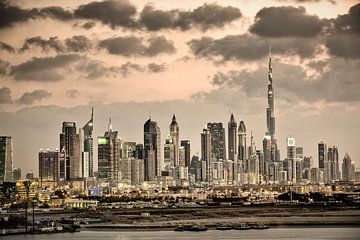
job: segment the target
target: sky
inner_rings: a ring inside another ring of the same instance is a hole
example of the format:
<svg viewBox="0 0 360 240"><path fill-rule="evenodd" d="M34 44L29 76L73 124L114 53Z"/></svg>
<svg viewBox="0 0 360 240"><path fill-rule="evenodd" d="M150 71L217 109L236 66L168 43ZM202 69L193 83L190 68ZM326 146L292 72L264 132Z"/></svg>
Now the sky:
<svg viewBox="0 0 360 240"><path fill-rule="evenodd" d="M207 122L223 122L226 127L232 111L237 122L244 121L250 138L251 130L259 150L266 130L267 78L269 50L271 44L275 100L276 134L282 159L286 157L286 137L293 136L297 146L303 147L305 155L313 157L313 165L317 167L317 143L322 140L330 146L335 145L339 148L340 161L347 152L359 168L360 166L360 2L351 0L224 0L220 1L192 0L166 0L70 1L0 0L0 135L13 136L14 166L22 168L23 175L31 170L37 174L38 149L54 149L58 147L62 121L75 121L78 128L86 124L94 107L94 138L103 134L107 130L108 118L112 119L113 130L117 130L124 141L143 142L143 125L149 116L160 125L163 143L169 131L172 114L176 114L180 129L180 139L191 139L191 154L198 154L200 149L200 135Z"/></svg>

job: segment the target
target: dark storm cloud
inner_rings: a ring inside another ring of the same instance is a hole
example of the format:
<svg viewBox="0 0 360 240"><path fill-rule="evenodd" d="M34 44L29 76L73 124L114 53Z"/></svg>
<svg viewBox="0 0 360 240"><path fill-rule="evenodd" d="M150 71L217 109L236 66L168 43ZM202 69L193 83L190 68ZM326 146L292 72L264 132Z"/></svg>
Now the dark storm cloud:
<svg viewBox="0 0 360 240"><path fill-rule="evenodd" d="M208 37L204 37L200 39L194 39L187 43L195 56L208 58L221 61L232 60L255 60L263 57L268 54L270 44L272 47L274 54L291 55L295 54L301 57L311 57L315 52L317 43L315 39L284 38L276 39L265 39L252 35L245 34L243 35L229 35L219 39L213 39Z"/></svg>
<svg viewBox="0 0 360 240"><path fill-rule="evenodd" d="M32 8L34 9L22 9L17 6L8 5L4 2L0 2L0 28L5 27L11 27L14 23L25 22L31 19L49 17L61 20L67 20L72 18L72 13L63 9L59 7L48 7L40 9Z"/></svg>
<svg viewBox="0 0 360 240"><path fill-rule="evenodd" d="M318 16L314 15L308 15L305 8L301 6L297 8L290 6L283 6L281 7L270 7L261 9L256 15L255 22L250 28L250 31L260 36L269 37L313 37L317 35L321 32L324 22L320 20Z"/></svg>
<svg viewBox="0 0 360 240"><path fill-rule="evenodd" d="M105 24L109 24L113 28L118 26L129 27L133 27L135 23L133 18L136 13L136 7L127 0L120 0L116 1L93 2L80 6L75 10L74 15L77 17L95 20L98 20Z"/></svg>
<svg viewBox="0 0 360 240"><path fill-rule="evenodd" d="M0 42L0 50L4 50L10 53L15 53L15 49L11 46L10 45L3 42Z"/></svg>
<svg viewBox="0 0 360 240"><path fill-rule="evenodd" d="M155 73L164 72L167 68L166 64L159 64L153 63L149 63L147 66L148 72L153 73Z"/></svg>
<svg viewBox="0 0 360 240"><path fill-rule="evenodd" d="M11 96L11 92L10 88L6 87L2 87L1 89L0 87L0 104L7 104L12 102Z"/></svg>
<svg viewBox="0 0 360 240"><path fill-rule="evenodd" d="M0 76L2 76L6 75L7 72L9 67L9 63L0 59Z"/></svg>
<svg viewBox="0 0 360 240"><path fill-rule="evenodd" d="M288 64L283 64L273 63L273 70L274 84L276 91L276 95L281 99L301 99L312 102L312 101L323 100L331 102L345 102L360 101L360 97L359 93L360 85L358 78L359 71L356 66L360 64L360 60L348 61L337 59L332 59L328 62L323 62L320 64L327 64L330 70L322 72L320 76L315 78L308 77L305 71L299 66ZM212 78L212 83L217 89L215 96L217 96L219 91L229 89L244 93L249 97L260 97L264 95L264 88L266 85L266 74L267 68L264 66L253 72L247 71L233 71L226 73L218 73ZM212 99L211 91L206 97Z"/></svg>
<svg viewBox="0 0 360 240"><path fill-rule="evenodd" d="M91 40L84 36L78 35L79 36L74 36L70 38L65 39L65 45L67 46L67 50L73 52L85 52L91 49L92 45Z"/></svg>
<svg viewBox="0 0 360 240"><path fill-rule="evenodd" d="M35 57L21 64L12 67L10 74L15 80L24 81L34 81L47 82L58 81L64 78L56 70L60 68L64 67L81 59L80 55L72 54L68 55L58 55L54 57L47 57L41 58Z"/></svg>
<svg viewBox="0 0 360 240"><path fill-rule="evenodd" d="M119 37L111 38L100 41L99 46L100 48L104 48L111 54L127 56L155 56L162 53L171 53L175 52L175 48L173 45L172 41L168 40L164 37L153 37L148 40L148 47L143 42L143 40L134 36L127 37Z"/></svg>
<svg viewBox="0 0 360 240"><path fill-rule="evenodd" d="M325 46L329 49L329 53L332 55L345 58L360 58L360 48L359 44L360 40L360 4L356 4L349 9L349 13L343 15L339 15L337 18L330 21L330 25L327 30Z"/></svg>
<svg viewBox="0 0 360 240"><path fill-rule="evenodd" d="M78 35L80 36L73 36L64 40L64 41L61 40L57 37L51 37L47 40L40 37L40 36L29 38L26 39L20 51L23 51L30 50L32 46L40 47L43 50L47 52L51 49L52 49L59 53L70 52L84 52L90 50L92 46L91 40L84 36Z"/></svg>
<svg viewBox="0 0 360 240"><path fill-rule="evenodd" d="M39 101L43 99L48 98L52 95L50 92L43 90L36 90L32 92L26 92L22 95L20 99L19 99L16 101L20 104L30 105L37 101Z"/></svg>
<svg viewBox="0 0 360 240"><path fill-rule="evenodd" d="M279 2L289 2L304 3L317 3L323 1L324 1L328 2L332 4L336 4L336 1L334 0L276 0Z"/></svg>
<svg viewBox="0 0 360 240"><path fill-rule="evenodd" d="M163 29L170 29L179 28L183 30L187 30L193 27L197 27L203 30L215 27L222 27L226 24L231 22L241 17L242 15L239 9L230 6L226 7L221 6L216 4L205 4L197 8L192 11L182 11L177 9L171 10L159 10L150 5L145 6L141 13L140 18L140 23L145 26L148 30L155 31Z"/></svg>
<svg viewBox="0 0 360 240"><path fill-rule="evenodd" d="M81 26L86 29L90 29L94 27L96 25L95 22L91 21L85 23Z"/></svg>
<svg viewBox="0 0 360 240"><path fill-rule="evenodd" d="M47 41L46 39L42 39L40 36L36 36L36 37L27 38L24 43L22 49L21 47L21 51L25 51L30 49L32 47L30 46L35 46L39 47L43 50L46 51L50 51L48 50L53 49L58 52L62 52L64 51L64 47L62 43L58 38L59 37L50 37Z"/></svg>

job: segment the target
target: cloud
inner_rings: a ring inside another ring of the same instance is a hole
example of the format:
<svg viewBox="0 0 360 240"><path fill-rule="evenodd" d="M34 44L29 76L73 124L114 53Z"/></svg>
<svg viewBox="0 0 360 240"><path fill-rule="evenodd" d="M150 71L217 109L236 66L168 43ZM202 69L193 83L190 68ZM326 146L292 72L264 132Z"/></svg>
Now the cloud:
<svg viewBox="0 0 360 240"><path fill-rule="evenodd" d="M118 26L127 27L133 27L135 23L133 18L136 13L136 7L126 0L120 0L116 1L93 2L80 6L73 12L76 17L94 20L98 20L105 24L109 24L113 28Z"/></svg>
<svg viewBox="0 0 360 240"><path fill-rule="evenodd" d="M266 39L253 35L245 34L243 35L229 35L219 39L215 39L207 37L204 37L200 39L193 39L187 43L195 56L208 58L209 59L222 61L231 60L257 60L267 55L271 44L274 54L291 55L298 55L301 57L311 57L315 52L317 44L316 39L283 38L279 39L276 38L272 39Z"/></svg>
<svg viewBox="0 0 360 240"><path fill-rule="evenodd" d="M11 92L10 88L6 87L2 87L1 89L0 87L0 104L7 104L12 102L11 96Z"/></svg>
<svg viewBox="0 0 360 240"><path fill-rule="evenodd" d="M67 46L67 50L73 52L85 52L91 49L92 45L91 41L87 37L79 35L69 38L65 39L65 45Z"/></svg>
<svg viewBox="0 0 360 240"><path fill-rule="evenodd" d="M255 22L250 28L250 32L254 33L260 36L267 37L305 37L303 38L313 37L317 36L321 31L324 23L318 16L314 15L308 15L305 8L301 6L297 8L290 6L283 6L281 7L270 7L261 9L256 15Z"/></svg>
<svg viewBox="0 0 360 240"><path fill-rule="evenodd" d="M80 55L74 54L69 54L67 55L58 55L54 57L47 57L41 58L35 57L21 64L12 67L11 70L10 75L14 77L15 80L24 81L32 81L49 82L58 81L64 78L58 73L57 69L64 67L81 59Z"/></svg>
<svg viewBox="0 0 360 240"><path fill-rule="evenodd" d="M309 77L305 71L299 66L289 64L273 63L274 83L275 93L278 99L286 100L291 102L301 100L311 102L323 100L330 102L360 102L360 94L359 96L360 83L358 80L359 70L355 67L360 64L359 60L348 61L340 59L332 59L327 62L321 62L322 65L327 64L328 70L320 73L319 77ZM227 73L217 73L213 78L211 83L215 86L214 94L222 90L228 91L229 89L238 93L244 93L248 97L259 97L264 96L266 87L266 65L254 71L231 71ZM211 92L207 94L208 99L212 97Z"/></svg>
<svg viewBox="0 0 360 240"><path fill-rule="evenodd" d="M39 36L26 39L20 51L25 51L30 50L32 46L40 47L42 50L47 52L51 50L52 49L59 53L70 52L85 52L91 49L92 45L92 44L91 40L86 37L81 35L76 35L78 36L73 36L69 38L67 38L63 41L61 40L57 37L51 37L47 40L43 39Z"/></svg>
<svg viewBox="0 0 360 240"><path fill-rule="evenodd" d="M10 45L3 42L0 42L0 50L4 50L10 53L15 53L15 49L11 46Z"/></svg>
<svg viewBox="0 0 360 240"><path fill-rule="evenodd" d="M85 23L81 26L86 29L90 29L94 27L96 25L95 22L91 21L89 21Z"/></svg>
<svg viewBox="0 0 360 240"><path fill-rule="evenodd" d="M9 5L4 2L0 2L0 28L9 27L16 23L25 22L31 19L49 17L61 20L67 20L72 18L72 13L63 9L59 7L48 7L40 9L35 8L31 9L22 9L16 6Z"/></svg>
<svg viewBox="0 0 360 240"><path fill-rule="evenodd" d="M32 92L25 92L17 102L20 104L31 105L35 102L38 101L40 101L44 99L48 98L52 95L50 92L43 90L36 90Z"/></svg>
<svg viewBox="0 0 360 240"><path fill-rule="evenodd" d="M360 58L360 48L359 44L360 40L360 21L359 23L360 15L360 4L356 4L350 8L348 13L343 15L339 15L337 18L330 21L330 25L327 30L326 40L325 45L328 49L331 55L351 59Z"/></svg>
<svg viewBox="0 0 360 240"><path fill-rule="evenodd" d="M100 48L104 48L111 54L126 56L126 57L133 56L155 56L162 53L171 53L175 52L175 48L172 41L168 40L164 37L153 37L148 40L149 45L147 46L143 44L143 40L134 36L130 36L126 37L116 37L107 39L100 41L99 46Z"/></svg>
<svg viewBox="0 0 360 240"><path fill-rule="evenodd" d="M148 30L153 31L157 31L163 29L170 29L179 28L182 30L187 30L193 27L199 28L204 31L213 28L218 27L222 27L226 24L231 22L241 17L242 15L239 9L230 6L226 7L223 7L217 4L205 4L197 8L192 11L182 11L178 9L170 10L159 10L150 5L145 6L140 15L140 23L145 26Z"/></svg>
<svg viewBox="0 0 360 240"><path fill-rule="evenodd" d="M148 72L153 73L155 73L164 72L167 68L166 64L162 63L164 64L149 63L147 66Z"/></svg>
<svg viewBox="0 0 360 240"><path fill-rule="evenodd" d="M74 98L78 98L76 97L78 96L80 92L77 90L75 89L71 89L67 91L66 94L67 96L74 99Z"/></svg>
<svg viewBox="0 0 360 240"><path fill-rule="evenodd" d="M6 75L9 65L9 63L0 59L0 76L2 76Z"/></svg>

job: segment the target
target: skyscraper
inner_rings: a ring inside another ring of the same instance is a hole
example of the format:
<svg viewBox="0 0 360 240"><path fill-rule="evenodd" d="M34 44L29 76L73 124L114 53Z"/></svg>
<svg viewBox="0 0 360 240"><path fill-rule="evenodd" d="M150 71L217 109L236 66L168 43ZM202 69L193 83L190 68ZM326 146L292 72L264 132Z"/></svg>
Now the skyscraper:
<svg viewBox="0 0 360 240"><path fill-rule="evenodd" d="M247 155L247 151L246 134L246 127L244 122L242 121L241 120L238 129L238 139L239 143L238 148L238 167L237 172L239 176L240 173L240 179L242 179L242 175L249 172L249 159Z"/></svg>
<svg viewBox="0 0 360 240"><path fill-rule="evenodd" d="M328 157L329 175L329 181L335 181L340 179L339 165L339 161L338 160L339 156L338 148L335 146L330 146L328 149L328 154L327 152Z"/></svg>
<svg viewBox="0 0 360 240"><path fill-rule="evenodd" d="M48 150L46 151L40 150L39 155L39 179L42 186L44 182L44 184L53 186L55 187L59 185L61 179L62 181L65 179L60 177L61 169L61 164L64 164L64 158L65 152L61 152L58 150L52 151Z"/></svg>
<svg viewBox="0 0 360 240"><path fill-rule="evenodd" d="M172 171L176 165L175 158L175 146L173 143L173 141L170 135L167 135L169 136L165 139L164 150L164 159L163 170L169 174L171 175L172 173Z"/></svg>
<svg viewBox="0 0 360 240"><path fill-rule="evenodd" d="M212 154L216 160L217 161L222 160L226 160L226 151L225 134L225 130L223 126L223 123L219 122L218 123L214 122L212 123L207 123L207 128L209 131L211 135L211 148Z"/></svg>
<svg viewBox="0 0 360 240"><path fill-rule="evenodd" d="M77 179L82 177L82 165L80 159L80 136L76 132L76 122L62 122L62 132L60 135L60 149L61 151L65 150L66 156L66 180Z"/></svg>
<svg viewBox="0 0 360 240"><path fill-rule="evenodd" d="M191 150L190 140L181 140L181 144L180 145L185 148L185 166L188 167L190 166L190 162Z"/></svg>
<svg viewBox="0 0 360 240"><path fill-rule="evenodd" d="M21 179L21 169L19 168L14 168L13 171L13 181L16 181Z"/></svg>
<svg viewBox="0 0 360 240"><path fill-rule="evenodd" d="M83 176L86 177L92 177L93 175L94 164L93 161L93 135L92 137L93 129L93 123L94 125L93 116L93 109L92 107L91 117L90 119L85 125L82 129L83 131L83 149L82 156L83 172Z"/></svg>
<svg viewBox="0 0 360 240"><path fill-rule="evenodd" d="M318 161L319 169L322 173L323 172L324 183L327 183L328 181L328 165L327 150L327 146L322 140L318 145Z"/></svg>
<svg viewBox="0 0 360 240"><path fill-rule="evenodd" d="M9 136L0 136L0 182L7 182L12 181L13 157L13 153L12 138Z"/></svg>
<svg viewBox="0 0 360 240"><path fill-rule="evenodd" d="M179 128L178 124L176 120L175 114L173 114L172 120L169 126L170 134L172 141L174 145L174 152L175 166L178 166L179 164Z"/></svg>
<svg viewBox="0 0 360 240"><path fill-rule="evenodd" d="M342 166L342 180L345 181L353 181L355 178L355 168L354 163L351 159L348 153L346 153L343 159Z"/></svg>
<svg viewBox="0 0 360 240"><path fill-rule="evenodd" d="M161 150L161 136L160 129L155 121L152 121L150 117L144 125L144 173L145 181L152 181L157 176L161 176L162 165Z"/></svg>
<svg viewBox="0 0 360 240"><path fill-rule="evenodd" d="M209 130L207 129L203 129L203 131L201 134L201 163L202 169L201 180L205 182L212 182L213 178L212 177L212 156L211 158L212 153L211 146L211 135Z"/></svg>
<svg viewBox="0 0 360 240"><path fill-rule="evenodd" d="M233 161L237 160L237 153L238 149L237 144L237 124L233 115L232 113L228 125L228 159L233 160Z"/></svg>
<svg viewBox="0 0 360 240"><path fill-rule="evenodd" d="M98 136L98 180L108 183L112 186L116 185L119 180L119 168L121 153L122 145L123 143L119 136L118 131L113 131L111 124L111 119L109 122L108 131L104 132L104 136Z"/></svg>
<svg viewBox="0 0 360 240"><path fill-rule="evenodd" d="M288 137L287 140L287 159L289 163L289 169L288 176L289 180L293 183L296 183L296 154L295 139L292 137Z"/></svg>

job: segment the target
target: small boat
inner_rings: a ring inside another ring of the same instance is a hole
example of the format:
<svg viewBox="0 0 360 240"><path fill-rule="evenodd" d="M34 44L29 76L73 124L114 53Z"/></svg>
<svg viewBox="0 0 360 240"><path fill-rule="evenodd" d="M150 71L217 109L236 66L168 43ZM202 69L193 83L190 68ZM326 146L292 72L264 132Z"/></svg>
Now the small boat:
<svg viewBox="0 0 360 240"><path fill-rule="evenodd" d="M217 230L230 230L233 228L231 226L223 224L218 224L216 227Z"/></svg>
<svg viewBox="0 0 360 240"><path fill-rule="evenodd" d="M254 225L253 229L261 230L270 228L266 225L264 224L257 224L255 225Z"/></svg>
<svg viewBox="0 0 360 240"><path fill-rule="evenodd" d="M192 231L207 231L207 227L206 227L202 225L193 225L188 229L185 230Z"/></svg>
<svg viewBox="0 0 360 240"><path fill-rule="evenodd" d="M234 227L234 229L239 230L247 230L251 229L251 225L250 227L247 223L241 223L241 224Z"/></svg>
<svg viewBox="0 0 360 240"><path fill-rule="evenodd" d="M184 231L184 226L180 225L178 225L175 229L174 231L179 231L180 232Z"/></svg>

